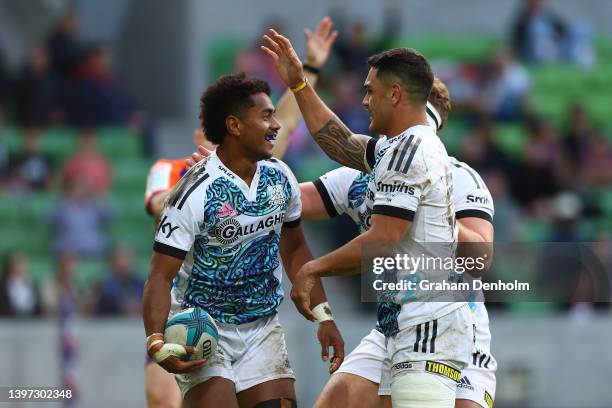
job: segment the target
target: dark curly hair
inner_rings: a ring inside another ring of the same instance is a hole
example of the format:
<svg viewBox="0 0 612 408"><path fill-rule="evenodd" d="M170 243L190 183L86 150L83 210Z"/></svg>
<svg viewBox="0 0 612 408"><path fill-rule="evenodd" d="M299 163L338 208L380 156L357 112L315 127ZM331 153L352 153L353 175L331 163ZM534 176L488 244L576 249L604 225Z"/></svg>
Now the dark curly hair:
<svg viewBox="0 0 612 408"><path fill-rule="evenodd" d="M371 68L378 68L377 77L382 80L386 80L391 78L399 80L411 99L426 104L433 84L433 74L430 66L426 58L421 54L413 49L407 48L395 48L372 56L367 60Z"/></svg>
<svg viewBox="0 0 612 408"><path fill-rule="evenodd" d="M239 116L255 104L251 96L262 92L270 96L271 92L269 84L265 81L257 78L248 77L243 73L238 74L224 75L213 82L204 92L200 100L200 120L206 136L213 144L221 144L227 135L226 121L227 115L234 115Z"/></svg>

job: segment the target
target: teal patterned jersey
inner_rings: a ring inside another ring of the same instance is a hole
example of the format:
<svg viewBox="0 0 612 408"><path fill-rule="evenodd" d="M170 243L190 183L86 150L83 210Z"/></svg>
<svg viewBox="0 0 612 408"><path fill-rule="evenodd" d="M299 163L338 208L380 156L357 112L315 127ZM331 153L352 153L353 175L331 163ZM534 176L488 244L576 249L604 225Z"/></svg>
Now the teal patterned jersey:
<svg viewBox="0 0 612 408"><path fill-rule="evenodd" d="M279 253L281 227L299 225L301 209L299 187L294 176L285 164L275 159L257 162L257 169L250 186L225 166L214 152L210 157L199 163L186 174L170 196L161 218L155 240L155 251L185 260L173 284L172 295L173 310L194 306L202 307L218 322L236 324L246 323L273 314L283 299L281 280L283 268Z"/></svg>

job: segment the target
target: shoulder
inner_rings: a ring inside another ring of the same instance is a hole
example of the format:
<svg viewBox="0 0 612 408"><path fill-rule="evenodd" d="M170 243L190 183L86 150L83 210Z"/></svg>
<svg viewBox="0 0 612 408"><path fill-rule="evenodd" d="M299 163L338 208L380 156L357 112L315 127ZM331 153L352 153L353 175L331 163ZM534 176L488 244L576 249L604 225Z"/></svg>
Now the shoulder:
<svg viewBox="0 0 612 408"><path fill-rule="evenodd" d="M460 161L453 157L450 158L451 170L453 178L454 190L458 192L462 190L484 189L488 191L487 187L479 173L466 163Z"/></svg>
<svg viewBox="0 0 612 408"><path fill-rule="evenodd" d="M187 201L195 198L200 197L204 194L205 188L212 180L218 177L218 173L212 174L209 168L209 158L205 158L186 172L172 191L168 199L168 205L176 207L180 209L184 206Z"/></svg>

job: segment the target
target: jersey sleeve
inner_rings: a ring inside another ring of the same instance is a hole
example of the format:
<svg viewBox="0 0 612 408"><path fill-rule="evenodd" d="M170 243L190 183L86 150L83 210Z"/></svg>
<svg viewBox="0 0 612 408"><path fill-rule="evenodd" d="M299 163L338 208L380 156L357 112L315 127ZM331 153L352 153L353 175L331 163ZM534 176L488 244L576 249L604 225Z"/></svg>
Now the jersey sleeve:
<svg viewBox="0 0 612 408"><path fill-rule="evenodd" d="M168 203L162 212L159 224L156 231L154 247L154 251L162 253L180 259L184 259L194 243L196 237L200 232L200 225L202 224L204 215L204 198L201 187L196 189L186 188L184 192ZM194 186L199 185L198 181L195 181Z"/></svg>
<svg viewBox="0 0 612 408"><path fill-rule="evenodd" d="M370 173L374 168L375 163L376 165L376 156L380 150L383 144L384 139L381 137L372 137L368 140L368 144L366 146L366 150L364 160L366 167L366 173Z"/></svg>
<svg viewBox="0 0 612 408"><path fill-rule="evenodd" d="M384 153L375 173L376 193L374 199L372 214L380 214L412 221L418 207L423 191L429 180L429 176L423 154L423 149L419 148L420 138L415 139L411 137Z"/></svg>
<svg viewBox="0 0 612 408"><path fill-rule="evenodd" d="M348 195L350 187L355 178L360 174L358 170L345 167L340 167L325 174L313 182L323 202L329 216L332 218L348 211Z"/></svg>
<svg viewBox="0 0 612 408"><path fill-rule="evenodd" d="M454 196L454 203L456 219L471 217L475 217L485 219L491 222L493 221L494 213L494 206L492 197L486 186L483 188L479 188L472 184L466 183L462 186L455 183L454 187L455 191Z"/></svg>
<svg viewBox="0 0 612 408"><path fill-rule="evenodd" d="M151 198L158 193L165 191L172 187L171 181L172 169L172 164L166 161L158 160L152 167L149 172L147 177L145 194L144 199L145 209L151 214L150 206Z"/></svg>

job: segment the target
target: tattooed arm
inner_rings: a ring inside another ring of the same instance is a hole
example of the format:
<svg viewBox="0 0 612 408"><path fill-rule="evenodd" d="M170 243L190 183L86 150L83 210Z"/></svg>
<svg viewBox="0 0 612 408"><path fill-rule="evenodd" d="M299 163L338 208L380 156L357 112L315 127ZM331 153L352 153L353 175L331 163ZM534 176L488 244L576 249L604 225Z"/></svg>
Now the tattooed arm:
<svg viewBox="0 0 612 408"><path fill-rule="evenodd" d="M346 166L362 171L370 171L365 158L368 142L372 137L352 133L323 102L311 86L308 84L294 95L310 132L315 140L330 158ZM276 68L280 76L288 87L293 88L300 87L304 79L304 73L302 65L289 40L270 28L269 33L263 37L266 43L261 49L273 59Z"/></svg>
<svg viewBox="0 0 612 408"><path fill-rule="evenodd" d="M307 126L315 141L332 160L336 161L345 166L362 171L370 171L366 163L365 156L368 142L372 137L353 133L325 104L316 93L312 87L309 86L294 95L299 106Z"/></svg>

